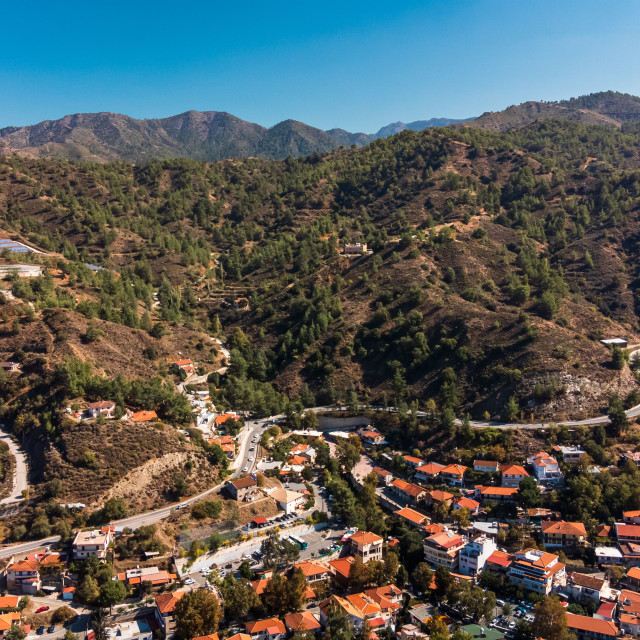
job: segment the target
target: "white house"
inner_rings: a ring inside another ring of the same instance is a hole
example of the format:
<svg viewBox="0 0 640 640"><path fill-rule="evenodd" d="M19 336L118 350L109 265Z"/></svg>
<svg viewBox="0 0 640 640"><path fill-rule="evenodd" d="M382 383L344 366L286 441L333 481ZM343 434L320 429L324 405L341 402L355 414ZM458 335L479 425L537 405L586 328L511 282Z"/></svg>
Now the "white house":
<svg viewBox="0 0 640 640"><path fill-rule="evenodd" d="M480 574L483 570L487 560L497 549L495 540L487 536L480 536L476 538L468 541L464 548L460 551L458 569L459 573L465 575L474 576Z"/></svg>
<svg viewBox="0 0 640 640"><path fill-rule="evenodd" d="M555 485L559 484L563 481L564 477L559 468L557 460L545 452L539 452L528 459L528 463L533 466L534 475L540 484L551 485Z"/></svg>
<svg viewBox="0 0 640 640"><path fill-rule="evenodd" d="M304 504L307 498L304 494L284 489L277 489L271 492L270 497L274 499L278 504L279 508L283 510L287 514L295 513L296 509Z"/></svg>

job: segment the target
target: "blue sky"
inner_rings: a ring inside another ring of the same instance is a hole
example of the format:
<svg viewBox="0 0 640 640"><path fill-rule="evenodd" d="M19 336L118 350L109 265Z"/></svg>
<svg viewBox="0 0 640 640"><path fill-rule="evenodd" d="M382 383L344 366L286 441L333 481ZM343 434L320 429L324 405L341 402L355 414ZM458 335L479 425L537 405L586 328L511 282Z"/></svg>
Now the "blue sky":
<svg viewBox="0 0 640 640"><path fill-rule="evenodd" d="M0 126L31 124L75 112L116 111L136 117L162 117L192 109L225 111L268 127L288 117L325 129L341 127L349 130L371 132L388 123L436 117L468 117L531 99L553 100L608 89L640 94L640 49L637 45L640 4L637 0L596 1L526 0L319 1L298 1L190 2L138 1L56 2L37 0L30 3L7 2L3 8L2 51L0 55Z"/></svg>

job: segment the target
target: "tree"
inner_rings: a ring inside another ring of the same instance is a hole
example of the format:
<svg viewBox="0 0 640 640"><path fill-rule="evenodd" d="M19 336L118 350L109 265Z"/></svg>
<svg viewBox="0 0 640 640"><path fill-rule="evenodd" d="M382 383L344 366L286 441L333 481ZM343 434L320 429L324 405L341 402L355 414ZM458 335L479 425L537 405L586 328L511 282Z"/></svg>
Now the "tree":
<svg viewBox="0 0 640 640"><path fill-rule="evenodd" d="M512 422L517 419L520 408L516 399L515 396L511 396L506 404L504 408L504 417L507 422Z"/></svg>
<svg viewBox="0 0 640 640"><path fill-rule="evenodd" d="M124 583L119 581L110 580L101 585L99 592L98 601L101 606L110 608L110 613L113 605L125 599L127 592Z"/></svg>
<svg viewBox="0 0 640 640"><path fill-rule="evenodd" d="M306 592L307 588L305 576L301 569L297 568L290 574L287 584L287 610L290 612L296 612L301 610L306 601Z"/></svg>
<svg viewBox="0 0 640 640"><path fill-rule="evenodd" d="M610 431L612 435L616 437L620 435L623 430L627 429L629 425L629 421L625 412L623 403L618 394L613 394L609 401L609 405L608 416L610 420Z"/></svg>
<svg viewBox="0 0 640 640"><path fill-rule="evenodd" d="M288 597L287 580L282 574L274 574L268 581L266 586L261 596L262 601L269 615L274 616L281 616L288 612Z"/></svg>
<svg viewBox="0 0 640 640"><path fill-rule="evenodd" d="M339 438L336 445L337 451L337 458L344 467L347 472L349 472L357 465L361 458L362 447L362 443L359 437L353 434L351 434L348 439Z"/></svg>
<svg viewBox="0 0 640 640"><path fill-rule="evenodd" d="M52 616L52 622L57 623L64 624L68 620L73 617L74 617L75 613L71 607L65 605L55 610Z"/></svg>
<svg viewBox="0 0 640 640"><path fill-rule="evenodd" d="M430 589L433 578L433 572L430 567L426 562L420 562L417 566L412 575L412 579L417 588L423 593L428 593Z"/></svg>
<svg viewBox="0 0 640 640"><path fill-rule="evenodd" d="M95 640L107 640L106 623L106 616L107 618L106 610L102 608L97 608L91 615L91 626L94 632Z"/></svg>
<svg viewBox="0 0 640 640"><path fill-rule="evenodd" d="M545 638L545 640L569 640L571 635L568 629L566 613L564 608L560 600L557 596L546 596L544 600L536 605L534 610L535 615L532 627L535 637Z"/></svg>
<svg viewBox="0 0 640 640"><path fill-rule="evenodd" d="M5 640L24 640L27 634L22 627L21 623L13 623L10 628L7 632L5 636Z"/></svg>
<svg viewBox="0 0 640 640"><path fill-rule="evenodd" d="M81 601L87 603L91 603L95 601L99 594L97 581L91 575L86 575L80 583L78 587L77 594Z"/></svg>
<svg viewBox="0 0 640 640"><path fill-rule="evenodd" d="M220 609L218 598L211 592L206 589L197 589L184 594L176 605L174 615L176 623L175 637L179 640L188 640L194 637L212 634L217 631L220 618Z"/></svg>
<svg viewBox="0 0 640 640"><path fill-rule="evenodd" d="M384 559L383 578L383 584L389 584L395 582L399 567L399 562L398 555L392 551L388 551Z"/></svg>
<svg viewBox="0 0 640 640"><path fill-rule="evenodd" d="M328 640L354 640L354 632L345 613L338 607L331 603L327 617L326 636Z"/></svg>
<svg viewBox="0 0 640 640"><path fill-rule="evenodd" d="M627 353L622 349L619 346L615 345L611 351L612 363L613 367L618 370L622 370L627 362Z"/></svg>
<svg viewBox="0 0 640 640"><path fill-rule="evenodd" d="M257 593L246 579L235 580L231 574L226 577L221 586L221 590L224 601L224 609L227 620L242 620L246 618L249 611L254 608L260 606L260 599Z"/></svg>
<svg viewBox="0 0 640 640"><path fill-rule="evenodd" d="M470 526L471 522L471 513L469 507L464 507L454 511L452 516L453 520L457 523L460 528L466 528Z"/></svg>
<svg viewBox="0 0 640 640"><path fill-rule="evenodd" d="M519 505L525 509L532 508L540 505L541 501L541 492L534 478L530 476L526 476L519 482L519 491L516 495Z"/></svg>
<svg viewBox="0 0 640 640"><path fill-rule="evenodd" d="M349 581L355 591L358 591L363 589L369 585L371 578L371 573L367 565L359 555L355 555L353 562L352 562L349 574Z"/></svg>
<svg viewBox="0 0 640 640"><path fill-rule="evenodd" d="M435 577L436 592L439 598L446 597L451 588L454 583L454 579L451 574L448 568L441 565L436 568Z"/></svg>
<svg viewBox="0 0 640 640"><path fill-rule="evenodd" d="M249 562L245 560L240 564L239 568L239 572L242 577L250 581L254 578L254 573L250 566Z"/></svg>

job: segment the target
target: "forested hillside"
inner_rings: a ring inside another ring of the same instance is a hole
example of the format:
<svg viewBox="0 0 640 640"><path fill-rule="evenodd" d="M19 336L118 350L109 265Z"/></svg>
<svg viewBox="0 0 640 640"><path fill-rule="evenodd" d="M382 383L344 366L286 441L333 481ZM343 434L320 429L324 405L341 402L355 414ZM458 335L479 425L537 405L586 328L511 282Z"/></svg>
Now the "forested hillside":
<svg viewBox="0 0 640 640"><path fill-rule="evenodd" d="M363 147L279 162L254 159L207 163L180 159L137 166L121 163L100 165L6 157L0 166L0 228L55 255L31 258L63 273L53 284L14 282L14 295L37 309L59 306L113 323L120 323L147 333L182 324L227 338L233 363L225 378L214 380L216 405L251 409L263 414L284 410L291 397L307 404L337 400L436 406L447 415L495 416L516 419L578 417L605 410L610 396L617 392L631 403L636 384L632 371L599 343L599 338L622 336L636 343L639 328L637 299L640 173L639 132L629 125L623 130L550 120L507 134L468 128L406 131ZM345 242L365 241L372 254L341 256ZM5 304L3 331L12 332L16 307ZM84 263L106 267L95 274Z"/></svg>

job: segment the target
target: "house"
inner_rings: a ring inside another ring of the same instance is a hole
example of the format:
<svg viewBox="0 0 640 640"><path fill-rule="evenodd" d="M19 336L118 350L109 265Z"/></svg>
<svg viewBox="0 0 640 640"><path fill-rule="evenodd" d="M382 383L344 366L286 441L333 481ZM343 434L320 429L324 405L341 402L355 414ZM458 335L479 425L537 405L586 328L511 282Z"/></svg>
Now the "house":
<svg viewBox="0 0 640 640"><path fill-rule="evenodd" d="M466 545L466 539L448 530L445 530L441 532L424 539L424 554L426 562L433 566L444 566L451 570L455 570L458 565L458 556L461 549Z"/></svg>
<svg viewBox="0 0 640 640"><path fill-rule="evenodd" d="M501 484L504 487L519 487L520 481L524 478L529 476L528 472L521 465L506 465L501 470L502 477Z"/></svg>
<svg viewBox="0 0 640 640"><path fill-rule="evenodd" d="M384 435L375 429L368 427L364 427L366 428L359 429L357 433L365 444L372 445L380 445L385 443L385 439Z"/></svg>
<svg viewBox="0 0 640 640"><path fill-rule="evenodd" d="M563 462L568 463L577 463L586 455L586 451L579 446L569 446L555 445L553 448L554 452L562 456Z"/></svg>
<svg viewBox="0 0 640 640"><path fill-rule="evenodd" d="M446 527L444 525L436 523L431 523L423 526L423 531L425 536L431 536L446 530Z"/></svg>
<svg viewBox="0 0 640 640"><path fill-rule="evenodd" d="M270 493L270 497L274 499L277 503L279 508L285 512L285 514L290 514L295 513L297 509L305 504L307 498L304 494L286 489L276 489Z"/></svg>
<svg viewBox="0 0 640 640"><path fill-rule="evenodd" d="M532 523L536 524L540 524L543 520L556 519L560 518L560 514L551 510L547 508L531 508L526 510L527 519Z"/></svg>
<svg viewBox="0 0 640 640"><path fill-rule="evenodd" d="M465 508L469 509L470 513L473 515L477 515L479 512L480 506L479 502L467 497L462 497L455 500L453 504L453 511L458 511Z"/></svg>
<svg viewBox="0 0 640 640"><path fill-rule="evenodd" d="M362 611L345 598L336 595L332 595L320 604L320 621L325 628L328 622L329 612L334 607L338 609L343 614L354 629L359 629L364 621L365 617Z"/></svg>
<svg viewBox="0 0 640 640"><path fill-rule="evenodd" d="M154 586L160 586L169 584L177 579L177 575L168 573L166 570L162 570L155 566L150 567L134 568L120 573L117 576L118 580L126 584L130 587L139 587L142 583L147 582Z"/></svg>
<svg viewBox="0 0 640 640"><path fill-rule="evenodd" d="M354 559L351 555L343 558L339 558L335 560L328 561L329 568L332 581L342 588L346 588L349 586L351 569Z"/></svg>
<svg viewBox="0 0 640 640"><path fill-rule="evenodd" d="M155 616L161 628L164 632L166 638L173 638L175 630L174 619L173 615L177 604L184 595L184 591L181 590L172 592L158 594L155 598Z"/></svg>
<svg viewBox="0 0 640 640"><path fill-rule="evenodd" d="M625 542L640 543L640 525L636 525L620 523L615 523L615 530L618 543Z"/></svg>
<svg viewBox="0 0 640 640"><path fill-rule="evenodd" d="M258 489L256 480L250 476L246 476L233 480L227 481L225 486L232 498L239 502L251 502L257 499L261 495Z"/></svg>
<svg viewBox="0 0 640 640"><path fill-rule="evenodd" d="M402 457L406 464L415 469L423 464L424 464L423 460L414 456L406 455Z"/></svg>
<svg viewBox="0 0 640 640"><path fill-rule="evenodd" d="M316 453L316 449L310 445L306 444L297 444L291 449L290 453L301 459L306 463L311 463L312 465L315 461Z"/></svg>
<svg viewBox="0 0 640 640"><path fill-rule="evenodd" d="M613 338L609 339L603 339L599 341L606 346L612 348L613 346L617 346L623 349L626 349L628 345L628 340L621 338Z"/></svg>
<svg viewBox="0 0 640 640"><path fill-rule="evenodd" d="M608 580L591 575L575 572L569 575L566 586L566 592L575 600L582 603L593 601L598 605L603 598L609 598L611 594Z"/></svg>
<svg viewBox="0 0 640 640"><path fill-rule="evenodd" d="M624 578L624 582L630 587L636 589L640 587L640 568L636 567L631 567L628 571Z"/></svg>
<svg viewBox="0 0 640 640"><path fill-rule="evenodd" d="M249 622L245 622L245 627L248 635L250 636L251 640L280 640L285 638L287 631L283 622L277 618L270 618Z"/></svg>
<svg viewBox="0 0 640 640"><path fill-rule="evenodd" d="M88 411L91 418L97 418L103 416L106 418L113 418L114 411L116 406L115 402L111 401L101 401L97 402L91 403L90 402Z"/></svg>
<svg viewBox="0 0 640 640"><path fill-rule="evenodd" d="M8 591L17 591L21 593L34 595L41 587L39 568L40 564L35 554L15 562L11 562L8 566L6 571L7 587Z"/></svg>
<svg viewBox="0 0 640 640"><path fill-rule="evenodd" d="M539 452L528 459L528 463L533 466L534 475L539 483L545 485L556 485L561 483L565 479L559 468L557 460L544 452Z"/></svg>
<svg viewBox="0 0 640 640"><path fill-rule="evenodd" d="M223 435L225 436L220 436L209 439L209 444L216 444L221 447L222 451L226 454L227 459L231 460L235 459L236 453L236 449L235 444L232 437L227 435Z"/></svg>
<svg viewBox="0 0 640 640"><path fill-rule="evenodd" d="M474 497L482 503L489 501L490 502L503 502L512 503L516 501L516 495L519 490L518 488L502 487L491 487L475 486Z"/></svg>
<svg viewBox="0 0 640 640"><path fill-rule="evenodd" d="M565 565L560 562L557 555L530 548L517 553L507 572L508 579L514 586L523 586L527 590L547 595L557 586L564 586L566 582L566 576Z"/></svg>
<svg viewBox="0 0 640 640"><path fill-rule="evenodd" d="M402 607L402 601L403 591L393 584L365 590L364 594L379 605L380 609L380 614L383 620L388 621L395 618Z"/></svg>
<svg viewBox="0 0 640 640"><path fill-rule="evenodd" d="M430 520L428 517L410 508L406 507L405 508L398 510L394 512L398 516L403 518L412 524L416 526L421 526Z"/></svg>
<svg viewBox="0 0 640 640"><path fill-rule="evenodd" d="M140 411L132 414L130 419L134 422L146 422L159 419L155 411Z"/></svg>
<svg viewBox="0 0 640 640"><path fill-rule="evenodd" d="M607 546L595 546L595 553L598 565L620 565L624 564L624 558L622 552L617 547Z"/></svg>
<svg viewBox="0 0 640 640"><path fill-rule="evenodd" d="M459 554L458 572L466 576L476 576L482 572L488 559L497 549L496 543L492 538L485 536L480 536L474 539L469 540Z"/></svg>
<svg viewBox="0 0 640 640"><path fill-rule="evenodd" d="M20 600L20 596L16 595L7 595L5 596L0 596L0 612L4 613L9 610L17 608Z"/></svg>
<svg viewBox="0 0 640 640"><path fill-rule="evenodd" d="M237 419L237 415L233 413L227 413L223 413L217 416L214 421L216 428L220 428L225 424L227 420L231 420L236 421Z"/></svg>
<svg viewBox="0 0 640 640"><path fill-rule="evenodd" d="M235 299L233 303L234 309L246 311L250 309L250 302L248 298L244 297L240 297Z"/></svg>
<svg viewBox="0 0 640 640"><path fill-rule="evenodd" d="M637 510L633 511L625 511L622 513L624 524L633 524L640 525L640 511Z"/></svg>
<svg viewBox="0 0 640 640"><path fill-rule="evenodd" d="M378 476L379 480L384 484L388 486L393 481L393 475L388 471L376 466L377 467L373 467L373 472Z"/></svg>
<svg viewBox="0 0 640 640"><path fill-rule="evenodd" d="M459 464L450 464L440 471L440 476L443 482L451 486L461 487L464 483L464 477L467 467Z"/></svg>
<svg viewBox="0 0 640 640"><path fill-rule="evenodd" d="M66 587L62 589L62 599L65 601L71 601L73 600L76 589L76 587L72 586L68 587Z"/></svg>
<svg viewBox="0 0 640 640"><path fill-rule="evenodd" d="M425 501L428 505L434 505L439 503L444 502L449 505L453 502L454 495L446 491L440 490L434 490L428 492L426 496Z"/></svg>
<svg viewBox="0 0 640 640"><path fill-rule="evenodd" d="M613 602L606 601L601 603L599 607L592 617L599 619L613 621L616 619L617 603Z"/></svg>
<svg viewBox="0 0 640 640"><path fill-rule="evenodd" d="M514 556L504 551L496 550L488 557L485 563L485 568L493 573L506 575L507 572L512 563L515 558Z"/></svg>
<svg viewBox="0 0 640 640"><path fill-rule="evenodd" d="M72 544L73 557L79 559L85 559L91 557L96 557L103 561L106 557L107 549L111 541L111 536L112 532L110 527L106 527L101 530L81 531L77 533Z"/></svg>
<svg viewBox="0 0 640 640"><path fill-rule="evenodd" d="M19 371L21 366L20 363L15 362L11 361L6 361L4 362L0 362L0 368L1 368L6 371L9 372Z"/></svg>
<svg viewBox="0 0 640 640"><path fill-rule="evenodd" d="M612 622L575 614L567 613L567 626L570 632L574 633L579 640L605 640L611 638L615 638L621 634L618 627Z"/></svg>
<svg viewBox="0 0 640 640"><path fill-rule="evenodd" d="M423 487L398 479L394 479L390 486L390 490L407 503L414 505L419 501L425 498L427 491Z"/></svg>
<svg viewBox="0 0 640 640"><path fill-rule="evenodd" d="M358 531L351 536L347 542L350 552L354 555L360 556L365 563L371 560L382 560L382 554L383 540L379 535L365 531Z"/></svg>
<svg viewBox="0 0 640 640"><path fill-rule="evenodd" d="M431 462L417 467L415 474L415 479L429 483L431 483L439 477L440 473L446 466L441 464Z"/></svg>
<svg viewBox="0 0 640 640"><path fill-rule="evenodd" d="M290 633L295 633L306 632L317 633L322 630L322 626L320 623L319 618L309 611L304 611L304 612L288 614L284 618L284 622L287 629Z"/></svg>
<svg viewBox="0 0 640 640"><path fill-rule="evenodd" d="M21 620L21 612L11 612L9 613L0 614L0 638L3 638L11 628L15 625L19 625Z"/></svg>
<svg viewBox="0 0 640 640"><path fill-rule="evenodd" d="M311 584L326 580L330 577L330 571L328 567L315 561L303 561L294 565L294 569L300 569L304 575L306 582Z"/></svg>
<svg viewBox="0 0 640 640"><path fill-rule="evenodd" d="M579 522L551 521L541 521L541 527L544 543L546 547L571 547L580 546L584 544L587 537L587 533L584 524Z"/></svg>
<svg viewBox="0 0 640 640"><path fill-rule="evenodd" d="M368 252L367 243L353 243L349 244L345 244L344 251L344 255L359 255L364 254Z"/></svg>
<svg viewBox="0 0 640 640"><path fill-rule="evenodd" d="M498 473L500 470L500 463L496 461L474 460L474 471L478 472L487 473Z"/></svg>
<svg viewBox="0 0 640 640"><path fill-rule="evenodd" d="M617 604L619 615L619 620L622 631L628 633L637 637L640 633L640 593L624 589L619 593Z"/></svg>
<svg viewBox="0 0 640 640"><path fill-rule="evenodd" d="M178 370L182 370L189 376L195 373L195 366L193 362L189 359L182 359L173 363L172 367Z"/></svg>

